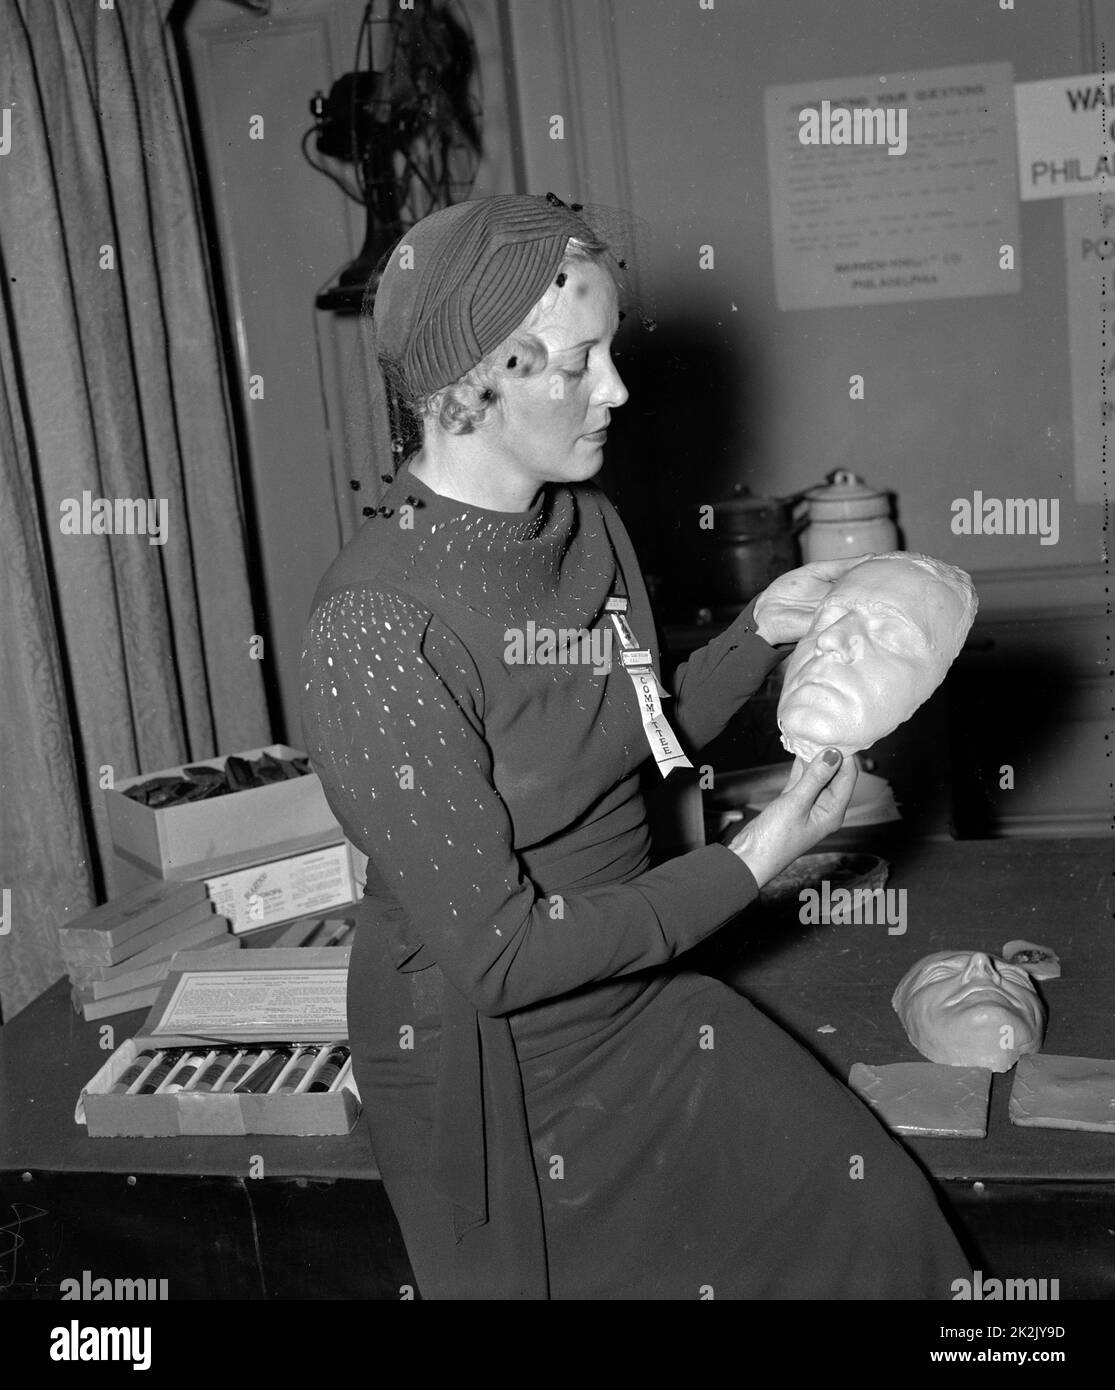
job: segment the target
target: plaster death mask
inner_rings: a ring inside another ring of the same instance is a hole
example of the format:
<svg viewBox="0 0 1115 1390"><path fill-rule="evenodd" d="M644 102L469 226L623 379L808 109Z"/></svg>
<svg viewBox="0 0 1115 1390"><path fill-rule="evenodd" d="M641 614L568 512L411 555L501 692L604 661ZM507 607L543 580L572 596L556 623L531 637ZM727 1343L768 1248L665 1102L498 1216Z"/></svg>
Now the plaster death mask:
<svg viewBox="0 0 1115 1390"><path fill-rule="evenodd" d="M996 1072L1009 1072L1021 1055L1039 1051L1044 1036L1045 1010L1026 969L978 951L936 952L918 961L900 981L891 1002L915 1048L931 1061L955 1066L984 1067Z"/></svg>
<svg viewBox="0 0 1115 1390"><path fill-rule="evenodd" d="M978 600L966 572L921 555L897 552L867 558L839 578L815 611L811 627L797 645L786 666L777 717L784 747L803 761L812 761L824 748L836 747L845 757L868 748L906 721L940 684L960 650L975 617Z"/></svg>

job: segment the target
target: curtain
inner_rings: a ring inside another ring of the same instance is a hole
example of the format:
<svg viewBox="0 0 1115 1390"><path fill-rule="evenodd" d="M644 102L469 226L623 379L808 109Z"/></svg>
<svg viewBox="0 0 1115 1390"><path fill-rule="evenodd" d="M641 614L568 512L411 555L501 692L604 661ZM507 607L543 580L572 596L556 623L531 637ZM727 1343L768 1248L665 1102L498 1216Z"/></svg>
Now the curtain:
<svg viewBox="0 0 1115 1390"><path fill-rule="evenodd" d="M0 1004L7 1019L62 973L55 929L112 891L112 849L102 789L123 777L268 743L270 732L259 663L250 658L253 619L237 458L209 264L166 0L0 0L0 585L0 885L10 910L0 925ZM99 534L93 517L98 498L109 508L111 533Z"/></svg>

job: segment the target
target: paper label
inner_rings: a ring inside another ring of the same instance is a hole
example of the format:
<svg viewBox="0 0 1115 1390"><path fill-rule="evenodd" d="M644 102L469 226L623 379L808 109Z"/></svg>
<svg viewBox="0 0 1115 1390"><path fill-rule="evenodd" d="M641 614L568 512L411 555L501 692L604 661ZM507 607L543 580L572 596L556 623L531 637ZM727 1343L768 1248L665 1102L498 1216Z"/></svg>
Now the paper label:
<svg viewBox="0 0 1115 1390"><path fill-rule="evenodd" d="M233 932L237 934L352 902L355 895L348 844L337 845L205 880L216 912L228 918Z"/></svg>
<svg viewBox="0 0 1115 1390"><path fill-rule="evenodd" d="M335 969L248 971L244 970L206 971L181 976L158 1024L151 1031L152 1035L184 1035L222 1038L265 1029L280 1037L309 1027L319 1030L322 1036L347 1037L347 1020L345 1007L347 967Z"/></svg>
<svg viewBox="0 0 1115 1390"><path fill-rule="evenodd" d="M634 687L643 726L643 731L660 772L664 778L676 767L693 767L662 711L661 699L669 697L651 667L649 650L640 647L625 617L613 611L611 617L623 649L621 658Z"/></svg>

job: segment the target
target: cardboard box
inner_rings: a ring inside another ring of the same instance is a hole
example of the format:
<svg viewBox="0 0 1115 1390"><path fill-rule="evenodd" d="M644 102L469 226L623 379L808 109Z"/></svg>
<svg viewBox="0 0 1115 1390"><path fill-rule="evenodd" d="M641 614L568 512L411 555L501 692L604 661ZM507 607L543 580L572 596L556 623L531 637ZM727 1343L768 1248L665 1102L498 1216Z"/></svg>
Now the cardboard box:
<svg viewBox="0 0 1115 1390"><path fill-rule="evenodd" d="M70 963L69 974L72 983L82 988L128 976L154 963L167 961L177 953L189 949L200 949L202 944L223 939L230 943L234 940L227 919L210 911L208 915L169 937L160 938L145 949L114 965L105 965L94 963ZM101 994L115 992L108 989Z"/></svg>
<svg viewBox="0 0 1115 1390"><path fill-rule="evenodd" d="M309 1093L314 1077L309 1071L295 1092L284 1094L241 1094L190 1090L147 1095L109 1094L140 1052L183 1046L211 1054L223 1047L293 1043L329 1047L347 1043L346 996L349 947L186 953L177 956L140 1033L117 1048L83 1089L75 1111L75 1122L86 1125L90 1137L164 1137L206 1134L273 1134L306 1135L345 1134L351 1131L360 1112L360 1101L349 1058L328 1093Z"/></svg>
<svg viewBox="0 0 1115 1390"><path fill-rule="evenodd" d="M217 757L124 779L105 792L111 835L118 855L160 878L182 879L199 877L194 868L218 860L239 858L241 864L282 855L289 842L335 843L344 836L326 801L319 777L312 772L282 782L173 806L153 809L123 794L126 789L156 777L182 774L186 766L224 767L228 757ZM264 751L284 760L306 755L286 745L275 744L234 755L256 760Z"/></svg>
<svg viewBox="0 0 1115 1390"><path fill-rule="evenodd" d="M193 953L216 949L221 950L238 949L242 943L241 938L232 935L226 928L221 934L177 948L164 959L118 975L84 984L73 981L71 997L75 1010L88 1020L151 1005L158 996L158 988L170 973L174 957L187 950Z"/></svg>
<svg viewBox="0 0 1115 1390"><path fill-rule="evenodd" d="M197 864L191 869L210 897L215 911L229 918L232 931L238 934L312 914L323 916L331 909L351 906L362 896L367 859L353 845L335 835L322 844L319 837L284 847L283 857L255 854ZM114 880L117 890L130 892L152 881L150 872L131 865L116 854Z"/></svg>
<svg viewBox="0 0 1115 1390"><path fill-rule="evenodd" d="M92 998L89 990L76 986L71 988L71 1002L76 1013L87 1022L131 1012L151 1005L158 996L158 984L140 987L106 998Z"/></svg>
<svg viewBox="0 0 1115 1390"><path fill-rule="evenodd" d="M171 883L152 881L123 896L116 896L72 921L61 925L58 932L60 949L67 960L85 960L111 964L114 953L118 960L143 948L130 949L133 942L149 933L163 931L169 936L190 913L211 909L202 886L192 883Z"/></svg>
<svg viewBox="0 0 1115 1390"><path fill-rule="evenodd" d="M212 901L202 883L188 885L197 890L198 899L187 908L130 937L121 943L113 944L110 932L85 932L80 942L66 941L61 942L62 955L75 979L77 972L86 971L94 977L103 977L104 970L119 966L141 955L156 960L159 944L171 941L200 926L206 926L212 931L228 926L215 915ZM103 906L112 907L114 899ZM164 953L168 956L174 951L168 950ZM156 955L148 955L154 949Z"/></svg>
<svg viewBox="0 0 1115 1390"><path fill-rule="evenodd" d="M331 846L205 879L216 912L228 918L233 932L238 934L352 903L356 895L349 846L344 840Z"/></svg>

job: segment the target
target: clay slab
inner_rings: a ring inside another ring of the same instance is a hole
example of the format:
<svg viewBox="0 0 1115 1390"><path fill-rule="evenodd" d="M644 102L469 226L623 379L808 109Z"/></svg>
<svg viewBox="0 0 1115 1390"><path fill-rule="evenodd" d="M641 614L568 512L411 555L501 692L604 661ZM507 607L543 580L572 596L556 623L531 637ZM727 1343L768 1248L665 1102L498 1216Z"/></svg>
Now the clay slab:
<svg viewBox="0 0 1115 1390"><path fill-rule="evenodd" d="M1017 1065L1009 1105L1011 1123L1021 1126L1060 1128L1115 1133L1115 1061L1109 1060L1039 1054L1021 1057Z"/></svg>
<svg viewBox="0 0 1115 1390"><path fill-rule="evenodd" d="M928 1062L908 1062L878 1066L856 1063L849 1074L849 1085L879 1113L885 1124L894 1133L935 1137L984 1138L987 1132L987 1118L992 1073L987 1068L950 1066Z"/></svg>

